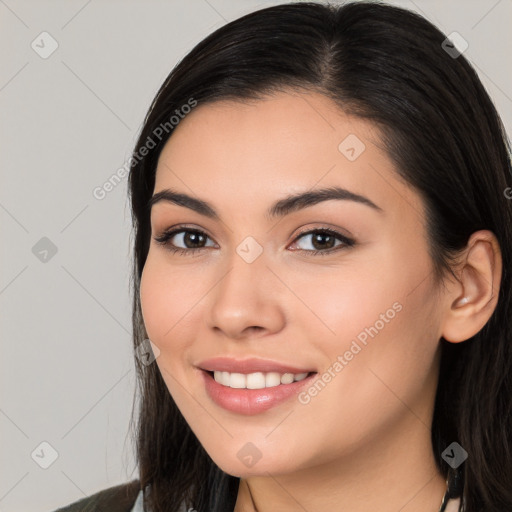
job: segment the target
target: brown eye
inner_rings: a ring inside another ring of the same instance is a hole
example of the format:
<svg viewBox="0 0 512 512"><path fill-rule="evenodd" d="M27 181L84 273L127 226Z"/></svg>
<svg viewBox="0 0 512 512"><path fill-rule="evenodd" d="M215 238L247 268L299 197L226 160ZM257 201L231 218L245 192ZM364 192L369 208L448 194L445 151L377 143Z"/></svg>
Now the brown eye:
<svg viewBox="0 0 512 512"><path fill-rule="evenodd" d="M164 246L172 252L187 253L191 253L206 247L205 242L209 238L203 231L192 229L177 228L165 232L159 236L154 238L157 243ZM185 246L181 248L179 245Z"/></svg>
<svg viewBox="0 0 512 512"><path fill-rule="evenodd" d="M354 246L355 242L352 240L334 230L325 228L321 229L311 230L298 236L296 240L306 239L308 242L304 244L304 247L299 247L299 250L309 252L315 254L328 254L343 248ZM295 242L295 246L299 243Z"/></svg>

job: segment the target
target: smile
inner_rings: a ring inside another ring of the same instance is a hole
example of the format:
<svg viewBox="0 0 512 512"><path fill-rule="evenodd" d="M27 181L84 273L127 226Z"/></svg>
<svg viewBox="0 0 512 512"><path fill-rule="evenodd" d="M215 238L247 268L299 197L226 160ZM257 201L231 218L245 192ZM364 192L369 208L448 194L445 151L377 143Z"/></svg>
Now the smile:
<svg viewBox="0 0 512 512"><path fill-rule="evenodd" d="M269 373L257 372L248 374L238 373L233 373L225 371L214 371L213 375L216 382L226 387L237 389L261 389L275 387L281 385L291 384L293 382L300 381L304 379L308 376L308 372L295 374L291 373L285 373L281 374L276 372L267 372Z"/></svg>
<svg viewBox="0 0 512 512"><path fill-rule="evenodd" d="M228 411L244 415L256 415L282 404L296 396L311 383L317 372L294 374L290 373L280 374L276 372L244 374L216 371L199 370L206 392L211 401L218 406ZM229 385L223 385L224 379L229 379ZM223 381L218 383L217 378ZM267 378L270 385L267 387ZM263 386L263 379L266 385Z"/></svg>

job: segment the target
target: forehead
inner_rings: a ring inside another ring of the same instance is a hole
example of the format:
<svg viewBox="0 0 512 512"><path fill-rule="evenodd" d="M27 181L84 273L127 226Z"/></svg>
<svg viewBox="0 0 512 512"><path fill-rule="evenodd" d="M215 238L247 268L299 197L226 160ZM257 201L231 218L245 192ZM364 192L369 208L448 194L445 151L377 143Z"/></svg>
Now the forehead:
<svg viewBox="0 0 512 512"><path fill-rule="evenodd" d="M341 186L355 193L369 197L384 209L391 207L395 209L421 208L418 195L398 178L393 163L382 147L378 128L370 122L344 113L332 100L318 93L295 92L282 92L249 102L235 101L220 101L199 105L178 124L159 157L156 175L155 192L167 187L178 188L189 194L209 198L220 207L224 204L235 204L242 210L255 203L281 197L286 193L295 193L320 187Z"/></svg>
<svg viewBox="0 0 512 512"><path fill-rule="evenodd" d="M317 162L322 153L321 161L330 160L333 164L341 157L339 144L349 136L354 141L379 141L378 130L374 125L361 119L347 115L328 98L318 93L293 91L288 93L283 92L266 96L258 100L244 101L229 101L225 100L199 105L181 121L168 141L161 156L161 160L168 158L175 161L185 161L202 160L211 156L221 166L244 162L246 167L252 164L265 163L267 168L272 161L281 167L303 167L299 164L305 158L313 157ZM187 154L191 145L195 145L195 152ZM317 172L315 164L311 172ZM358 150L363 148L360 142Z"/></svg>

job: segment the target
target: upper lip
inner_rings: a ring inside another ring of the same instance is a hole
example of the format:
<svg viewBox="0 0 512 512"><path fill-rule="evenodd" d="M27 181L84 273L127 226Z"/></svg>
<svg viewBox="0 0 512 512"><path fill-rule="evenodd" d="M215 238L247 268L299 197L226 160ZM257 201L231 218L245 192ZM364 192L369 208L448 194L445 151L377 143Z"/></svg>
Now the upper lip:
<svg viewBox="0 0 512 512"><path fill-rule="evenodd" d="M269 360L256 358L250 358L242 360L234 359L230 357L215 357L200 362L197 366L203 370L212 371L224 371L234 373L248 374L258 372L269 373L267 372L288 373L298 374L314 372L315 370L308 368L301 368L294 366Z"/></svg>

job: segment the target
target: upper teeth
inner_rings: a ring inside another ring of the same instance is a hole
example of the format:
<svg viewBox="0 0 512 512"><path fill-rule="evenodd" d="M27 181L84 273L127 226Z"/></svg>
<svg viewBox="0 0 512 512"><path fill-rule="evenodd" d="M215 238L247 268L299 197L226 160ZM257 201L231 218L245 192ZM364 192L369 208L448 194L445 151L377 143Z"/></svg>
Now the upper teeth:
<svg viewBox="0 0 512 512"><path fill-rule="evenodd" d="M258 372L248 374L234 373L223 371L214 371L214 377L215 381L225 386L233 388L262 389L268 387L274 387L283 384L289 384L295 381L300 381L307 377L308 373L302 373L298 374L286 373L282 374L275 372L264 373Z"/></svg>

